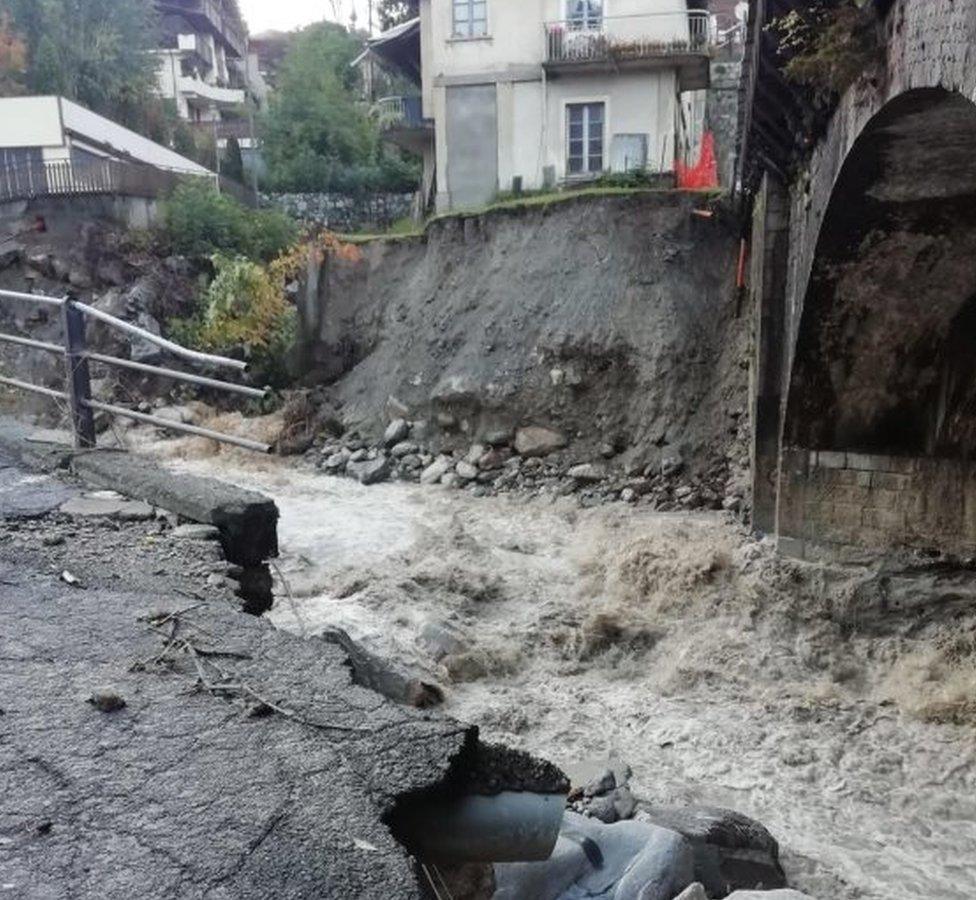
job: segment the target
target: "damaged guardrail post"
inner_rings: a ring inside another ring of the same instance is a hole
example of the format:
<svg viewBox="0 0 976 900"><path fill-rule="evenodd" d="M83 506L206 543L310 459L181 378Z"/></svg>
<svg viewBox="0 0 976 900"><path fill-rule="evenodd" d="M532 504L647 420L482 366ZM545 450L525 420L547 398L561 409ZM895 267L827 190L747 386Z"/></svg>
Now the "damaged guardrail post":
<svg viewBox="0 0 976 900"><path fill-rule="evenodd" d="M0 341L65 356L68 390L64 392L1 375L0 384L43 395L59 401L69 400L75 445L82 450L96 447L94 412L98 411L139 421L169 430L196 435L263 453L270 453L273 448L264 443L184 423L172 421L94 400L91 395L89 362L128 369L259 399L267 397L269 389L252 387L136 361L87 351L85 337L85 318L92 318L126 334L149 342L183 359L202 365L223 367L246 373L248 366L245 361L193 350L67 296L57 297L0 289L0 298L58 307L61 311L64 336L63 346L14 334L0 333Z"/></svg>
<svg viewBox="0 0 976 900"><path fill-rule="evenodd" d="M91 400L91 389L89 365L86 354L85 331L85 315L73 305L73 300L69 295L61 305L62 321L64 333L65 357L67 376L67 392L69 401L75 444L77 448L88 449L96 447L96 435L93 410L89 404Z"/></svg>

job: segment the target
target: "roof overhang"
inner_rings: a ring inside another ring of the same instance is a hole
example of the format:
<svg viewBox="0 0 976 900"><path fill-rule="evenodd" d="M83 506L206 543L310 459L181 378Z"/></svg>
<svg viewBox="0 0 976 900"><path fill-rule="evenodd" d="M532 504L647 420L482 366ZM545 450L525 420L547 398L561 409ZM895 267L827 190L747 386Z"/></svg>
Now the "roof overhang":
<svg viewBox="0 0 976 900"><path fill-rule="evenodd" d="M383 64L401 72L417 85L421 85L421 69L420 20L418 16L375 37L367 40L364 52L352 62L357 66L370 57L374 58Z"/></svg>

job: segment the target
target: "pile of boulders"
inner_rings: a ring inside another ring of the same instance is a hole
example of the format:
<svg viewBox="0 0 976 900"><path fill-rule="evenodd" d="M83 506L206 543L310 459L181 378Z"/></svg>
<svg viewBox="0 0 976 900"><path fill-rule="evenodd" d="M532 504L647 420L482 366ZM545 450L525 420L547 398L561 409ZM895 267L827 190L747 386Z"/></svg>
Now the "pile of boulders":
<svg viewBox="0 0 976 900"><path fill-rule="evenodd" d="M355 433L326 438L308 452L317 467L328 474L350 476L367 485L393 479L463 489L478 497L513 491L528 495L577 495L584 506L614 501L645 503L663 511L707 509L725 509L737 514L744 508L744 480L733 473L742 461L726 456L717 460L707 470L691 473L680 458L669 457L658 463L640 466L632 464L621 469L610 463L616 449L607 446L594 460L575 456L565 435L553 429L536 425L489 433L460 450L436 452L430 446L428 423L397 418L390 422L380 441L370 441Z"/></svg>
<svg viewBox="0 0 976 900"><path fill-rule="evenodd" d="M613 768L606 768L583 785L574 787L568 798L568 808L574 812L589 817L595 818L607 824L632 818L636 812L637 802L629 787L631 771L629 766L624 765Z"/></svg>

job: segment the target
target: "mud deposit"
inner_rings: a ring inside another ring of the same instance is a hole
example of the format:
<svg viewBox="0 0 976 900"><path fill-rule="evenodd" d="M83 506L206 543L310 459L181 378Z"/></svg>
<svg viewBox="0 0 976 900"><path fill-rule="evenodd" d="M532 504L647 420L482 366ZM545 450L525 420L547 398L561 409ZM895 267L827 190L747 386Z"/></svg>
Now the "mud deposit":
<svg viewBox="0 0 976 900"><path fill-rule="evenodd" d="M340 625L375 651L394 656L446 685L448 713L481 726L484 736L536 752L562 764L612 754L632 764L636 794L660 802L702 802L732 806L761 820L781 842L791 883L825 900L849 898L969 898L976 894L976 735L971 707L974 682L971 574L928 572L905 577L864 570L835 570L783 561L720 514L659 514L616 505L580 511L570 499L526 502L504 497L477 500L445 489L386 484L365 488L351 481L317 476L280 462L261 461L237 472L238 481L273 495L281 507L282 569L293 593L270 614L280 627L310 634L327 625ZM229 477L228 461L219 457L179 463L197 473Z"/></svg>

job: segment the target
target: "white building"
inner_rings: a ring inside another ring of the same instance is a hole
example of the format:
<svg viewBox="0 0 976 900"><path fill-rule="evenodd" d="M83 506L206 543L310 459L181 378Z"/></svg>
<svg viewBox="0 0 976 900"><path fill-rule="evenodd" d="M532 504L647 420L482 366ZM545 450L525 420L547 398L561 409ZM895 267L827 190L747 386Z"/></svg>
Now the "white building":
<svg viewBox="0 0 976 900"><path fill-rule="evenodd" d="M425 189L434 195L437 210L480 206L519 182L527 190L590 180L606 172L645 171L651 173L673 173L678 149L701 124L686 121L696 105L687 103L682 116L681 94L708 87L710 27L707 11L689 11L684 0L420 0L420 18L369 42L369 51L407 74L420 70L419 98L389 98L379 103L393 139L425 156Z"/></svg>
<svg viewBox="0 0 976 900"><path fill-rule="evenodd" d="M248 57L247 38L236 0L154 0L161 17L159 49L158 88L160 95L174 103L181 119L205 127L226 122L240 124L241 135L232 128L214 129L220 137L244 137L246 118L241 114L248 95Z"/></svg>
<svg viewBox="0 0 976 900"><path fill-rule="evenodd" d="M150 166L158 170L180 174L214 177L214 173L193 161L74 102L58 96L0 97L0 181L21 176L36 178L58 177L64 169L59 169L59 164L69 164L79 172L103 162L119 162Z"/></svg>

